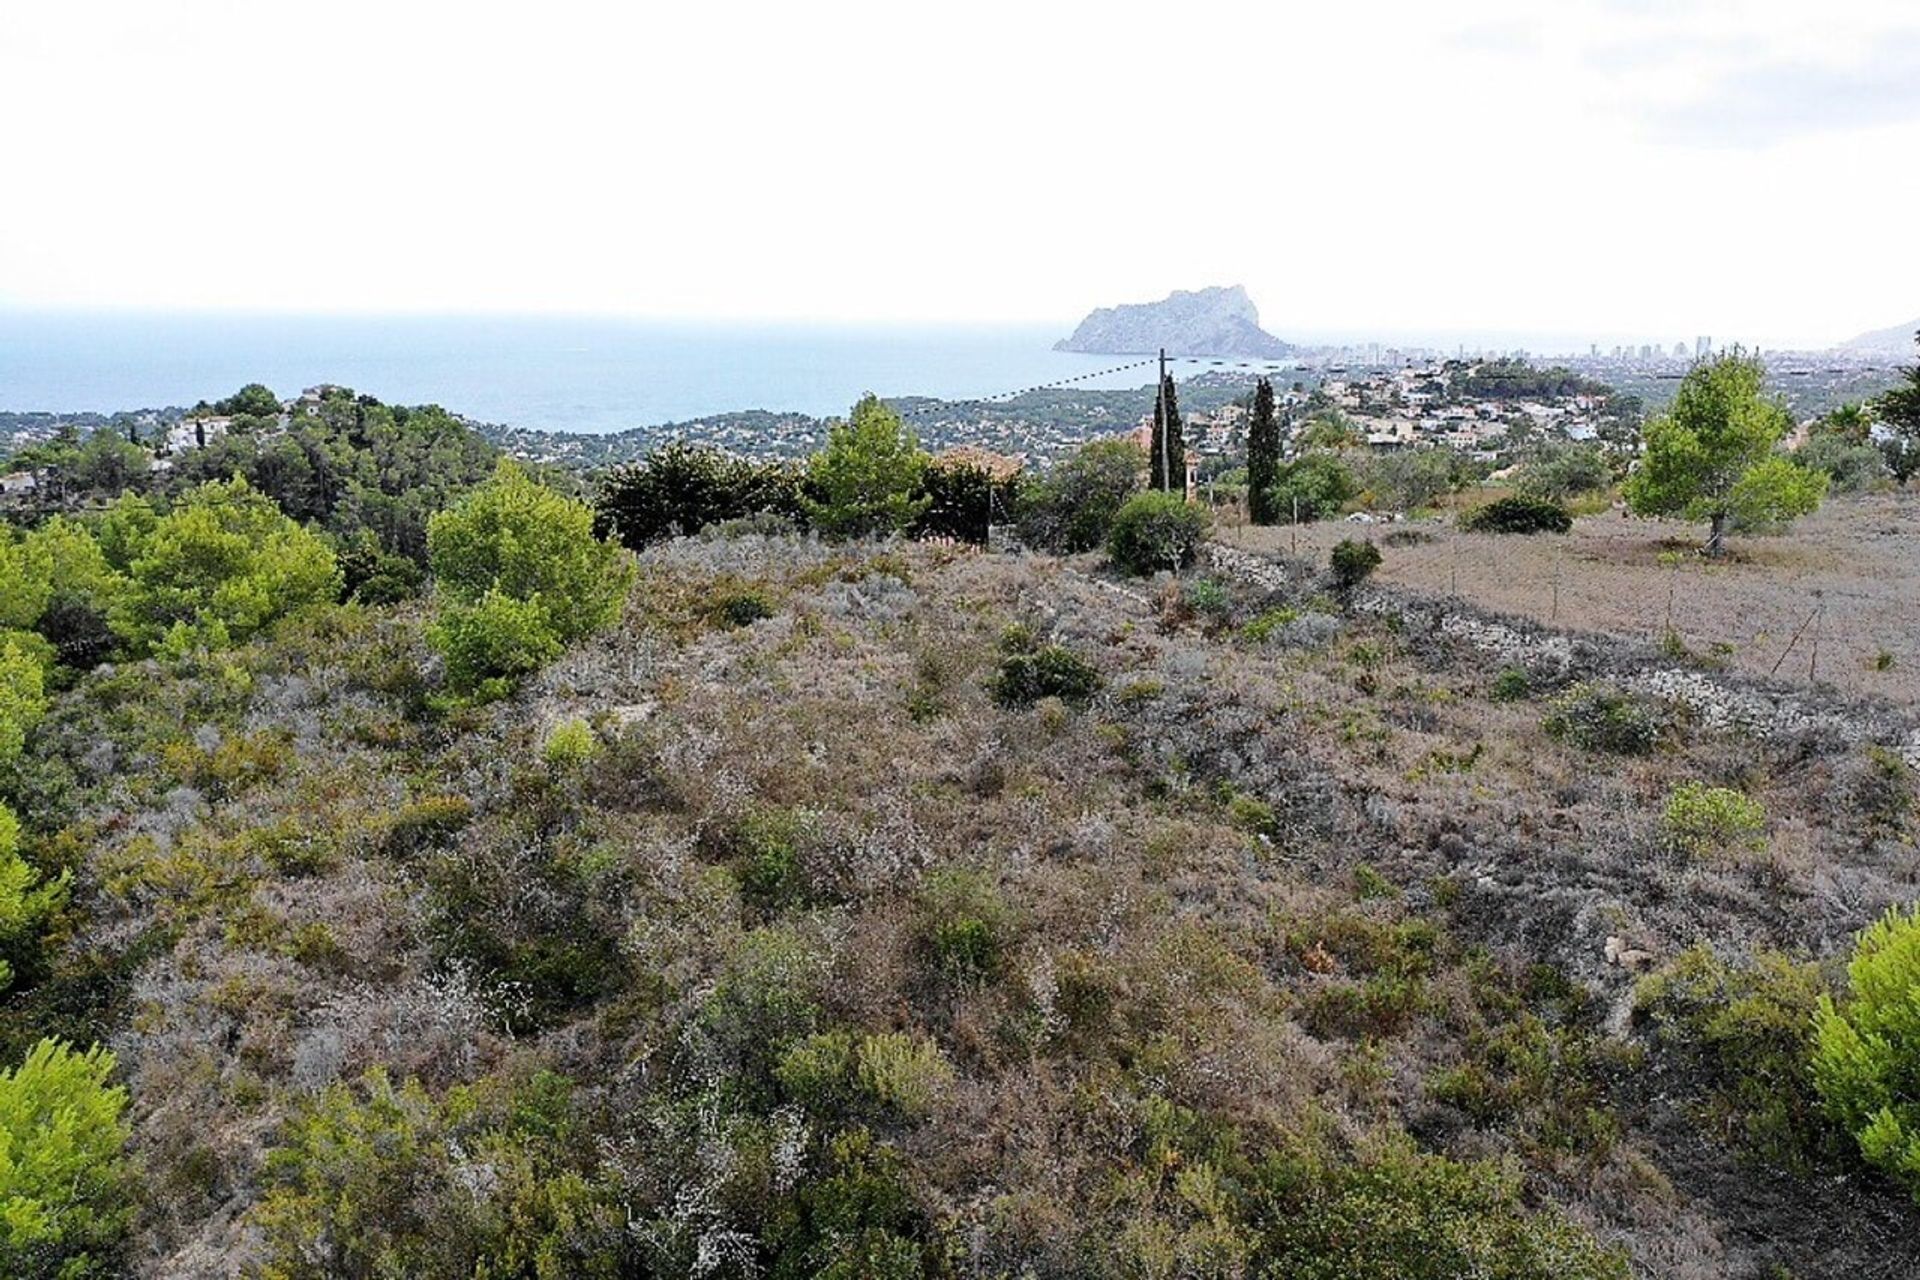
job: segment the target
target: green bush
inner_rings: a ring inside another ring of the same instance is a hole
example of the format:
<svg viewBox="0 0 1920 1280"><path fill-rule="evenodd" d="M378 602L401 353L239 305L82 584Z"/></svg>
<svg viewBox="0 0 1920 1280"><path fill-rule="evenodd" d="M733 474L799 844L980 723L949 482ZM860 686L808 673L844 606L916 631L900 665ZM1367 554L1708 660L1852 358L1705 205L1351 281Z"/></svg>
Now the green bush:
<svg viewBox="0 0 1920 1280"><path fill-rule="evenodd" d="M1920 1196L1920 1036L1920 904L1903 911L1896 908L1860 933L1848 970L1848 998L1841 1002L1822 996L1816 1015L1812 1066L1814 1081L1830 1115L1854 1137L1864 1158Z"/></svg>
<svg viewBox="0 0 1920 1280"><path fill-rule="evenodd" d="M122 1274L113 1257L131 1213L134 1189L122 1154L130 1131L124 1116L126 1090L106 1083L115 1068L114 1055L96 1045L79 1054L57 1040L41 1040L17 1069L0 1071L0 1275L68 1280Z"/></svg>
<svg viewBox="0 0 1920 1280"><path fill-rule="evenodd" d="M795 520L801 517L800 473L793 463L755 462L716 449L675 442L649 454L637 464L614 469L603 482L596 504L596 531L636 551L675 535L693 535L712 525L766 515Z"/></svg>
<svg viewBox="0 0 1920 1280"><path fill-rule="evenodd" d="M1281 466L1276 480L1270 490L1272 510L1277 520L1284 523L1305 523L1333 517L1359 493L1359 486L1349 466L1333 453L1312 452Z"/></svg>
<svg viewBox="0 0 1920 1280"><path fill-rule="evenodd" d="M337 600L342 582L335 556L322 539L283 514L273 501L241 479L200 485L142 535L132 549L128 586L113 602L112 627L135 652L178 655L196 648L222 648L246 639L276 619L303 607Z"/></svg>
<svg viewBox="0 0 1920 1280"><path fill-rule="evenodd" d="M1085 552L1107 543L1115 517L1123 505L1141 489L1146 460L1141 448L1128 439L1090 442L1054 464L1040 479L1025 486L1021 492L1017 525L1020 538L1029 546L1065 553Z"/></svg>
<svg viewBox="0 0 1920 1280"><path fill-rule="evenodd" d="M1572 515L1556 502L1547 499L1515 495L1496 500L1463 515L1459 523L1463 529L1473 532L1505 534L1567 533L1572 527Z"/></svg>
<svg viewBox="0 0 1920 1280"><path fill-rule="evenodd" d="M562 643L551 626L546 608L538 601L521 601L494 589L473 603L453 602L443 604L428 631L429 641L445 660L447 683L456 691L484 701L506 695L513 681L538 669L562 653Z"/></svg>
<svg viewBox="0 0 1920 1280"><path fill-rule="evenodd" d="M1668 730L1668 719L1658 707L1638 697L1608 685L1582 681L1552 700L1542 726L1550 736L1589 751L1629 755L1648 755L1660 745Z"/></svg>
<svg viewBox="0 0 1920 1280"><path fill-rule="evenodd" d="M1510 667L1502 670L1495 679L1490 692L1492 699L1497 702L1523 701L1532 695L1532 679L1524 669Z"/></svg>
<svg viewBox="0 0 1920 1280"><path fill-rule="evenodd" d="M1625 1257L1607 1249L1555 1210L1530 1211L1517 1174L1492 1163L1464 1163L1420 1152L1406 1139L1385 1139L1355 1154L1338 1153L1304 1143L1270 1157L1258 1171L1251 1274L1302 1280L1456 1280L1467 1276L1522 1280L1626 1280L1631 1274Z"/></svg>
<svg viewBox="0 0 1920 1280"><path fill-rule="evenodd" d="M598 743L592 728L582 719L572 718L555 725L548 734L542 748L543 758L550 767L559 770L577 769L587 763L596 754Z"/></svg>
<svg viewBox="0 0 1920 1280"><path fill-rule="evenodd" d="M47 881L18 854L19 825L14 814L4 803L0 803L0 993L6 990L21 974L38 970L41 939L51 918L66 902L69 876L64 870L55 880Z"/></svg>
<svg viewBox="0 0 1920 1280"><path fill-rule="evenodd" d="M1114 518L1107 547L1112 561L1125 572L1143 577L1164 570L1177 571L1193 564L1208 530L1208 519L1205 510L1176 494L1151 492L1134 495L1122 505Z"/></svg>
<svg viewBox="0 0 1920 1280"><path fill-rule="evenodd" d="M0 768L19 760L24 749L28 733L39 723L47 708L44 665L23 639L11 636L0 637Z"/></svg>
<svg viewBox="0 0 1920 1280"><path fill-rule="evenodd" d="M1669 850L1691 858L1730 856L1755 850L1764 844L1765 812L1760 803L1737 791L1690 782L1673 789L1662 813L1662 833Z"/></svg>
<svg viewBox="0 0 1920 1280"><path fill-rule="evenodd" d="M545 1071L523 1080L487 1079L434 1099L415 1079L397 1087L378 1069L354 1085L336 1084L294 1109L267 1160L266 1192L251 1214L267 1252L261 1274L269 1280L319 1280L340 1276L437 1276L614 1277L634 1273L633 1245L617 1198L597 1175L594 1145L575 1118L568 1081Z"/></svg>
<svg viewBox="0 0 1920 1280"><path fill-rule="evenodd" d="M900 533L917 521L929 508L932 500L920 495L928 457L898 414L870 393L855 405L847 421L831 424L827 445L810 459L802 505L809 522L824 535L835 538L855 538Z"/></svg>
<svg viewBox="0 0 1920 1280"><path fill-rule="evenodd" d="M921 889L920 898L926 953L935 971L950 982L973 983L989 981L1000 972L1009 940L1012 916L1002 896L990 881L972 871L949 870L932 874Z"/></svg>
<svg viewBox="0 0 1920 1280"><path fill-rule="evenodd" d="M1382 562L1381 552L1371 541L1344 539L1333 547L1330 553L1330 566L1336 583L1341 590L1351 591L1373 573Z"/></svg>
<svg viewBox="0 0 1920 1280"><path fill-rule="evenodd" d="M521 467L503 459L492 478L450 508L435 515L428 525L429 557L437 589L455 604L473 606L494 597L514 602L528 620L539 616L544 633L564 644L604 628L616 619L633 574L618 547L594 537L592 509L536 483Z"/></svg>
<svg viewBox="0 0 1920 1280"><path fill-rule="evenodd" d="M996 701L1007 707L1027 707L1044 698L1053 697L1071 705L1084 706L1098 691L1103 681L1097 668L1058 644L1039 645L1024 628L1010 628L1001 638L1001 661L989 688Z"/></svg>
<svg viewBox="0 0 1920 1280"><path fill-rule="evenodd" d="M1733 1133L1746 1153L1766 1164L1804 1176L1836 1154L1836 1129L1826 1120L1811 1071L1811 1043L1815 1013L1827 988L1817 965L1796 962L1780 952L1763 951L1735 964L1723 960L1704 944L1685 951L1640 984L1635 993L1636 1013L1650 1024L1656 1045L1677 1055L1699 1075L1701 1097L1698 1116L1706 1133Z"/></svg>

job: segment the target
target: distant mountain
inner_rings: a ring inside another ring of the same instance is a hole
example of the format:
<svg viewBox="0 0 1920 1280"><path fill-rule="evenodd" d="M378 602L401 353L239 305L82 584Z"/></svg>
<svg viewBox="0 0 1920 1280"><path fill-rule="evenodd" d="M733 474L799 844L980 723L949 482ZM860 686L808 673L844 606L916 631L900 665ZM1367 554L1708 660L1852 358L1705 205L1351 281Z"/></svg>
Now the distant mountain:
<svg viewBox="0 0 1920 1280"><path fill-rule="evenodd" d="M1296 348L1260 328L1257 309L1242 286L1236 286L1174 292L1162 301L1097 309L1086 317L1069 338L1056 342L1054 350L1098 354L1150 354L1164 348L1170 356L1226 356L1277 359L1292 355Z"/></svg>
<svg viewBox="0 0 1920 1280"><path fill-rule="evenodd" d="M1920 317L1906 323L1864 333L1840 345L1839 350L1868 354L1902 356L1909 356L1915 354L1915 334L1920 331Z"/></svg>

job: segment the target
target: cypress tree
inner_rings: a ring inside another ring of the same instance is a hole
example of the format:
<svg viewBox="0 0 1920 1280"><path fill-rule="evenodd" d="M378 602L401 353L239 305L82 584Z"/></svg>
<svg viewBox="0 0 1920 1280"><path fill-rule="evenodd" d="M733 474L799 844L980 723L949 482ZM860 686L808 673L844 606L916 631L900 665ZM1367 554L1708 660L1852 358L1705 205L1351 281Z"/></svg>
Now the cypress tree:
<svg viewBox="0 0 1920 1280"><path fill-rule="evenodd" d="M1263 377L1256 382L1247 447L1248 489L1250 518L1257 526L1277 523L1272 487L1277 478L1280 449L1279 430L1275 415L1273 392L1269 380Z"/></svg>
<svg viewBox="0 0 1920 1280"><path fill-rule="evenodd" d="M1160 394L1156 399L1154 421L1150 444L1150 489L1184 492L1186 480L1184 440L1173 378L1168 374L1163 380Z"/></svg>

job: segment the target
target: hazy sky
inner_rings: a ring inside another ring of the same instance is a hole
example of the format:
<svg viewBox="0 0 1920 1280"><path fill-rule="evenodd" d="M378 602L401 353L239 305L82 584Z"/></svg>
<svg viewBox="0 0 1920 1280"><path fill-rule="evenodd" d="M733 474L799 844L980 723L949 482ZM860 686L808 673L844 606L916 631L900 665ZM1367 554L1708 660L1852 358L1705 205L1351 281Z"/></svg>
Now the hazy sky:
<svg viewBox="0 0 1920 1280"><path fill-rule="evenodd" d="M1920 7L1911 0L1459 0L1455 3L900 3L647 3L175 0L49 0L0 8L0 304L424 311L611 311L653 316L1069 321L1090 306L1209 283L1245 282L1274 331L1529 329L1820 344L1920 315Z"/></svg>

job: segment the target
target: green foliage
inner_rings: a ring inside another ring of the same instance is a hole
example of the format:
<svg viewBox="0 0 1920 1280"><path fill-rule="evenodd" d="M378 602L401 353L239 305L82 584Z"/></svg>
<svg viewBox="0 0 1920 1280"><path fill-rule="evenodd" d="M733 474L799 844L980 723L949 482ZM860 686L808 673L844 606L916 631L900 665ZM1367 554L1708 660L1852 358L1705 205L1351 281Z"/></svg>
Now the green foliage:
<svg viewBox="0 0 1920 1280"><path fill-rule="evenodd" d="M998 475L986 466L968 460L963 455L936 457L922 471L919 493L927 505L911 528L916 537L949 538L959 542L986 545L989 525L1011 522L1018 508L1021 487L1018 474Z"/></svg>
<svg viewBox="0 0 1920 1280"><path fill-rule="evenodd" d="M1156 399L1148 449L1149 490L1170 493L1184 493L1186 480L1186 454L1182 422L1174 378L1169 374L1164 376Z"/></svg>
<svg viewBox="0 0 1920 1280"><path fill-rule="evenodd" d="M1367 540L1343 539L1332 548L1329 558L1331 571L1337 586L1344 591L1351 591L1373 573L1382 562L1382 555L1377 546Z"/></svg>
<svg viewBox="0 0 1920 1280"><path fill-rule="evenodd" d="M66 903L70 876L66 871L48 881L19 855L19 826L15 814L5 805L0 803L0 991L7 989L19 975L38 970L40 941L51 919Z"/></svg>
<svg viewBox="0 0 1920 1280"><path fill-rule="evenodd" d="M1566 690L1551 702L1542 726L1550 736L1589 751L1627 755L1646 755L1658 748L1669 730L1668 717L1653 703L1608 685L1583 681Z"/></svg>
<svg viewBox="0 0 1920 1280"><path fill-rule="evenodd" d="M928 510L932 500L918 495L928 458L898 414L870 393L856 403L848 420L831 424L827 445L809 460L803 508L811 524L829 538L854 538L893 534L906 530Z"/></svg>
<svg viewBox="0 0 1920 1280"><path fill-rule="evenodd" d="M1109 535L1108 550L1113 562L1125 572L1142 576L1165 570L1177 571L1193 563L1208 530L1208 516L1202 507L1187 502L1178 494L1148 492L1129 498L1117 512Z"/></svg>
<svg viewBox="0 0 1920 1280"><path fill-rule="evenodd" d="M396 1087L377 1069L352 1085L337 1083L294 1109L267 1161L267 1191L251 1214L266 1247L263 1280L321 1280L334 1276L515 1277L543 1280L630 1275L632 1245L613 1189L598 1177L592 1142L577 1121L567 1080L544 1072L522 1080L493 1077L434 1098L414 1079Z"/></svg>
<svg viewBox="0 0 1920 1280"><path fill-rule="evenodd" d="M1824 475L1795 467L1772 452L1793 424L1783 405L1762 395L1766 370L1758 358L1735 352L1696 366L1683 379L1671 410L1646 426L1644 461L1624 487L1629 508L1641 515L1671 515L1710 522L1708 551L1718 554L1726 527L1771 530L1816 508L1827 487Z"/></svg>
<svg viewBox="0 0 1920 1280"><path fill-rule="evenodd" d="M210 482L192 491L134 544L128 571L130 583L113 608L112 627L134 651L179 654L198 648L218 649L245 640L270 623L297 610L337 599L342 582L336 559L324 541L285 516L270 499L252 488L243 478L225 482Z"/></svg>
<svg viewBox="0 0 1920 1280"><path fill-rule="evenodd" d="M1816 434L1791 457L1797 466L1826 475L1832 491L1853 494L1871 492L1890 487L1893 478L1885 454L1871 443L1852 443L1842 434Z"/></svg>
<svg viewBox="0 0 1920 1280"><path fill-rule="evenodd" d="M39 722L47 709L44 664L20 638L0 635L0 768L19 760L24 748L27 735Z"/></svg>
<svg viewBox="0 0 1920 1280"><path fill-rule="evenodd" d="M675 535L692 535L711 525L768 513L792 519L801 517L800 470L786 462L755 462L712 448L675 442L651 453L639 463L613 470L603 481L595 506L597 531L636 551Z"/></svg>
<svg viewBox="0 0 1920 1280"><path fill-rule="evenodd" d="M1571 530L1573 521L1570 513L1556 502L1517 495L1498 499L1463 515L1460 522L1462 528L1474 532L1510 534L1565 533Z"/></svg>
<svg viewBox="0 0 1920 1280"><path fill-rule="evenodd" d="M1105 440L1088 443L1059 461L1038 480L1023 487L1019 502L1018 528L1021 539L1029 546L1066 553L1084 552L1106 544L1115 518L1122 506L1141 489L1145 458L1141 449L1130 440Z"/></svg>
<svg viewBox="0 0 1920 1280"><path fill-rule="evenodd" d="M217 414L233 416L276 417L280 411L281 405L278 397L271 389L260 383L249 383L232 395L216 403L213 408Z"/></svg>
<svg viewBox="0 0 1920 1280"><path fill-rule="evenodd" d="M1360 495L1369 507L1405 510L1426 507L1466 484L1474 474L1463 455L1447 447L1396 451L1370 455L1363 459L1356 480L1362 490Z"/></svg>
<svg viewBox="0 0 1920 1280"><path fill-rule="evenodd" d="M491 480L429 521L428 540L432 567L443 601L430 637L447 661L449 683L458 691L500 692L505 683L536 669L557 654L563 645L607 626L617 617L634 572L618 547L594 537L592 510L537 483L520 467L503 459Z"/></svg>
<svg viewBox="0 0 1920 1280"><path fill-rule="evenodd" d="M1796 962L1779 952L1762 951L1737 964L1724 961L1704 944L1682 953L1636 988L1636 1012L1650 1023L1656 1045L1677 1055L1697 1074L1701 1127L1711 1134L1733 1133L1746 1153L1763 1163L1804 1176L1838 1155L1837 1132L1827 1121L1811 1073L1810 1055L1814 1015L1827 988L1817 965Z"/></svg>
<svg viewBox="0 0 1920 1280"><path fill-rule="evenodd" d="M58 1277L63 1280L118 1274L112 1258L131 1213L131 1185L123 1153L130 1132L123 1116L126 1090L107 1083L115 1065L114 1055L97 1045L78 1053L57 1040L41 1040L16 1069L0 1071L0 1272L11 1277Z"/></svg>
<svg viewBox="0 0 1920 1280"><path fill-rule="evenodd" d="M1669 849L1681 855L1693 858L1736 856L1756 850L1764 846L1765 812L1760 803L1735 790L1690 781L1675 788L1663 809L1662 834Z"/></svg>
<svg viewBox="0 0 1920 1280"><path fill-rule="evenodd" d="M1541 450L1523 462L1515 479L1515 488L1521 496L1543 501L1563 504L1572 499L1608 489L1613 481L1613 473L1605 454L1594 445L1570 444Z"/></svg>
<svg viewBox="0 0 1920 1280"><path fill-rule="evenodd" d="M578 769L591 760L598 750L598 742L592 729L583 719L573 718L558 723L549 731L542 748L542 757L551 769L563 771Z"/></svg>
<svg viewBox="0 0 1920 1280"><path fill-rule="evenodd" d="M995 676L990 683L990 692L1001 705L1012 707L1029 706L1043 698L1054 697L1071 705L1084 706L1098 691L1103 681L1097 668L1058 644L1039 645L1025 628L1009 628L1000 641L1001 659Z"/></svg>
<svg viewBox="0 0 1920 1280"><path fill-rule="evenodd" d="M953 1069L937 1044L927 1037L905 1033L889 1032L863 1037L857 1050L857 1076L862 1090L888 1111L910 1120L924 1117L955 1079Z"/></svg>
<svg viewBox="0 0 1920 1280"><path fill-rule="evenodd" d="M1864 1158L1906 1186L1920 1201L1920 1092L1914 1085L1920 1078L1920 954L1920 905L1902 911L1896 907L1860 933L1848 970L1848 998L1841 1003L1823 995L1816 1014L1812 1069L1815 1084L1830 1116L1854 1137Z"/></svg>
<svg viewBox="0 0 1920 1280"><path fill-rule="evenodd" d="M506 695L513 681L540 668L564 650L542 601L520 601L500 591L491 589L475 603L444 603L429 630L429 640L445 660L447 681L453 689L486 701Z"/></svg>
<svg viewBox="0 0 1920 1280"><path fill-rule="evenodd" d="M1272 509L1278 522L1311 522L1333 517L1359 493L1359 485L1349 465L1334 454L1326 452L1310 452L1280 467L1271 490Z"/></svg>
<svg viewBox="0 0 1920 1280"><path fill-rule="evenodd" d="M1257 1170L1255 1234L1252 1274L1302 1280L1453 1280L1467 1276L1499 1277L1503 1280L1628 1280L1628 1262L1553 1210L1529 1211L1517 1174L1492 1163L1464 1163L1420 1152L1404 1139L1384 1139L1350 1155L1303 1142L1270 1158Z"/></svg>
<svg viewBox="0 0 1920 1280"><path fill-rule="evenodd" d="M920 893L923 949L933 969L945 980L964 984L989 982L1000 973L1011 941L1012 922L1010 909L996 888L983 877L966 871L950 870L931 875Z"/></svg>
<svg viewBox="0 0 1920 1280"><path fill-rule="evenodd" d="M1532 696L1533 689L1531 677L1523 668L1509 667L1502 670L1494 680L1490 693L1492 700L1498 702L1522 701Z"/></svg>
<svg viewBox="0 0 1920 1280"><path fill-rule="evenodd" d="M1281 444L1271 383L1264 376L1256 382L1248 432L1246 477L1250 520L1257 525L1271 525L1279 522L1283 514L1275 502L1274 486L1279 474Z"/></svg>
<svg viewBox="0 0 1920 1280"><path fill-rule="evenodd" d="M1889 390L1874 402L1872 407L1891 432L1891 438L1883 442L1883 453L1898 482L1904 484L1915 474L1920 473L1920 364L1905 369L1905 382ZM1915 339L1920 344L1920 334Z"/></svg>

